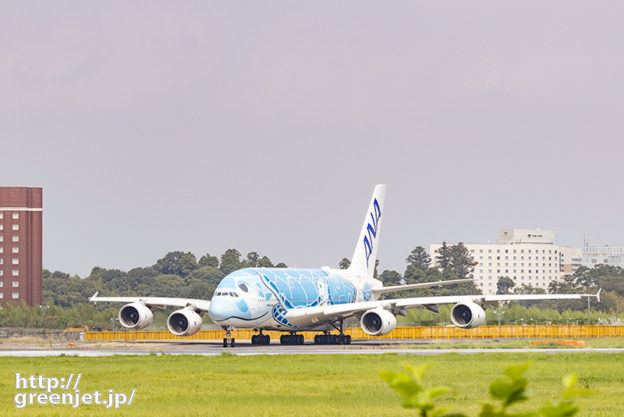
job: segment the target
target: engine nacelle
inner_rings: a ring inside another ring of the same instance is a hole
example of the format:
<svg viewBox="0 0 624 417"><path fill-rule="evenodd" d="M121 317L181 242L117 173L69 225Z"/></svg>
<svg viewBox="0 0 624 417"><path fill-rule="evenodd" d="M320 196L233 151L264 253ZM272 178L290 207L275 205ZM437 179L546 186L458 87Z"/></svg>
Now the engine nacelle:
<svg viewBox="0 0 624 417"><path fill-rule="evenodd" d="M183 308L175 311L170 314L167 320L167 325L170 332L177 336L189 336L194 334L199 331L202 325L202 319L200 315L192 309L188 308Z"/></svg>
<svg viewBox="0 0 624 417"><path fill-rule="evenodd" d="M486 323L486 315L483 308L477 304L470 302L466 303L457 303L452 309L450 314L453 324L460 328L469 329L483 325Z"/></svg>
<svg viewBox="0 0 624 417"><path fill-rule="evenodd" d="M367 311L361 316L361 327L366 334L373 336L381 336L390 333L395 327L397 322L395 316L390 312L381 308Z"/></svg>
<svg viewBox="0 0 624 417"><path fill-rule="evenodd" d="M153 318L153 312L144 304L140 302L135 302L123 306L120 310L118 315L120 324L125 328L130 329L142 329L152 324Z"/></svg>

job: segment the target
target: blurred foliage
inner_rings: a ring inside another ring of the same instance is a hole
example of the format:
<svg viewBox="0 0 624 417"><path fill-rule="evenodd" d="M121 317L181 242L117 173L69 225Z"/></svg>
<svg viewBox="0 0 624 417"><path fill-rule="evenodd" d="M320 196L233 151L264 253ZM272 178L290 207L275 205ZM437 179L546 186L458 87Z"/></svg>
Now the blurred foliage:
<svg viewBox="0 0 624 417"><path fill-rule="evenodd" d="M572 417L579 411L579 407L574 403L574 397L589 394L588 390L575 388L577 381L577 374L567 374L562 380L563 388L562 399L557 402L551 401L534 411L510 412L510 408L528 400L532 397L532 393L528 389L528 380L524 375L531 363L521 364L504 369L504 375L508 378L495 380L490 384L489 393L491 398L496 403L484 402L477 417ZM388 371L383 371L379 374L393 389L403 397L402 407L416 409L421 417L468 417L468 415L460 412L448 412L450 407L439 406L438 398L452 393L453 389L447 386L440 386L426 387L423 381L423 375L430 365L413 366L404 362L405 370L400 372Z"/></svg>

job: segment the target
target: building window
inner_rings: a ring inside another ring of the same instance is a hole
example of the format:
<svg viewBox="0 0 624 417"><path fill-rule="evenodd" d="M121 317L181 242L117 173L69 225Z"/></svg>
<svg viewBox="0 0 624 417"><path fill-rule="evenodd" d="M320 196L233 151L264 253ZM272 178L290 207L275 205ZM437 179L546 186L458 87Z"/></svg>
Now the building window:
<svg viewBox="0 0 624 417"><path fill-rule="evenodd" d="M0 265L4 264L3 263L3 258L0 258Z"/></svg>
<svg viewBox="0 0 624 417"><path fill-rule="evenodd" d="M19 287L19 282L17 281L13 281L12 283L12 287L15 288Z"/></svg>
<svg viewBox="0 0 624 417"><path fill-rule="evenodd" d="M3 224L0 223L0 231L4 230L3 229Z"/></svg>
<svg viewBox="0 0 624 417"><path fill-rule="evenodd" d="M13 242L19 242L19 236L13 236L12 239Z"/></svg>
<svg viewBox="0 0 624 417"><path fill-rule="evenodd" d="M19 259L17 258L12 258L12 264L14 265L18 265L19 263Z"/></svg>
<svg viewBox="0 0 624 417"><path fill-rule="evenodd" d="M3 281L0 281L0 288L3 287Z"/></svg>
<svg viewBox="0 0 624 417"><path fill-rule="evenodd" d="M12 230L14 231L18 231L19 229L19 225L17 224L13 224L12 226Z"/></svg>
<svg viewBox="0 0 624 417"><path fill-rule="evenodd" d="M3 212L0 212L0 220L4 219L3 218Z"/></svg>
<svg viewBox="0 0 624 417"><path fill-rule="evenodd" d="M0 276L3 276L4 271L0 269Z"/></svg>
<svg viewBox="0 0 624 417"><path fill-rule="evenodd" d="M4 294L1 292L0 293L0 299L3 299L4 298Z"/></svg>
<svg viewBox="0 0 624 417"><path fill-rule="evenodd" d="M4 236L0 235L0 242L3 242L3 237Z"/></svg>
<svg viewBox="0 0 624 417"><path fill-rule="evenodd" d="M3 246L0 246L0 254L3 253Z"/></svg>
<svg viewBox="0 0 624 417"><path fill-rule="evenodd" d="M19 270L14 269L12 272L12 275L15 276L19 276Z"/></svg>
<svg viewBox="0 0 624 417"><path fill-rule="evenodd" d="M12 218L15 219L19 219L19 212L13 212L12 214Z"/></svg>
<svg viewBox="0 0 624 417"><path fill-rule="evenodd" d="M19 247L13 247L12 249L12 253L19 253Z"/></svg>
<svg viewBox="0 0 624 417"><path fill-rule="evenodd" d="M13 292L12 294L12 298L15 299L19 298L19 293L17 292Z"/></svg>

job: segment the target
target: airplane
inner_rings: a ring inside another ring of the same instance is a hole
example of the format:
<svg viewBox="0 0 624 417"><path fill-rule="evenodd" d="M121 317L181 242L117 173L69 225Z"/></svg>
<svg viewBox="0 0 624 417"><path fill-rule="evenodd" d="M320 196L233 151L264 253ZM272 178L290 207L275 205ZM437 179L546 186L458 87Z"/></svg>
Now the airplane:
<svg viewBox="0 0 624 417"><path fill-rule="evenodd" d="M396 315L405 315L408 308L424 308L437 313L440 304L454 304L450 313L451 322L459 328L468 329L485 324L485 309L490 305L508 301L576 299L595 297L600 303L600 290L595 294L470 295L412 297L408 298L382 299L382 295L400 291L455 284L472 280L467 279L400 285L384 287L382 282L373 277L379 243L380 226L384 212L385 185L381 184L375 187L356 245L350 266L346 269L334 269L327 267L316 269L282 268L246 268L235 271L224 277L216 289L211 300L159 297L99 297L97 291L89 300L95 303L102 302L128 303L119 310L119 322L126 329L143 329L153 322L153 308L177 307L167 318L167 328L175 336L190 336L201 330L203 316L207 313L210 319L225 331L223 346L235 347L235 339L231 337L233 329L253 329L259 333L251 338L252 345L268 345L271 337L263 331L289 332L280 337L280 344L301 345L305 342L301 331L319 332L314 338L314 344L351 344L351 336L344 333L346 319L357 318L364 333L373 336L382 336L391 332L397 324Z"/></svg>

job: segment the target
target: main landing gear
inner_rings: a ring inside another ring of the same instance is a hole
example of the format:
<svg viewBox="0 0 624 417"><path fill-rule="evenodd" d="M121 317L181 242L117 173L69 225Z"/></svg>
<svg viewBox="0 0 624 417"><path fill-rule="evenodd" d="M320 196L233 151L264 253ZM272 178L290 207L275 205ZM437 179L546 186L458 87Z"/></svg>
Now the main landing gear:
<svg viewBox="0 0 624 417"><path fill-rule="evenodd" d="M303 345L304 343L304 336L293 333L292 333L288 335L284 335L280 336L280 343L284 345Z"/></svg>
<svg viewBox="0 0 624 417"><path fill-rule="evenodd" d="M335 334L323 333L325 334L315 335L314 340L314 344L329 344L333 345L342 344L351 344L351 336L343 334L342 333L337 335Z"/></svg>
<svg viewBox="0 0 624 417"><path fill-rule="evenodd" d="M260 330L258 335L252 335L251 342L252 345L269 345L270 343L270 336L268 335L263 335L262 330Z"/></svg>
<svg viewBox="0 0 624 417"><path fill-rule="evenodd" d="M235 347L235 339L231 337L231 329L227 329L226 332L226 338L223 339L223 347L226 348L228 347L228 343L232 348Z"/></svg>
<svg viewBox="0 0 624 417"><path fill-rule="evenodd" d="M344 319L341 318L337 323L331 323L332 327L339 331L338 335L330 333L326 331L322 334L314 336L314 344L328 344L332 345L345 344L351 344L351 336L344 334L345 327L344 323Z"/></svg>

